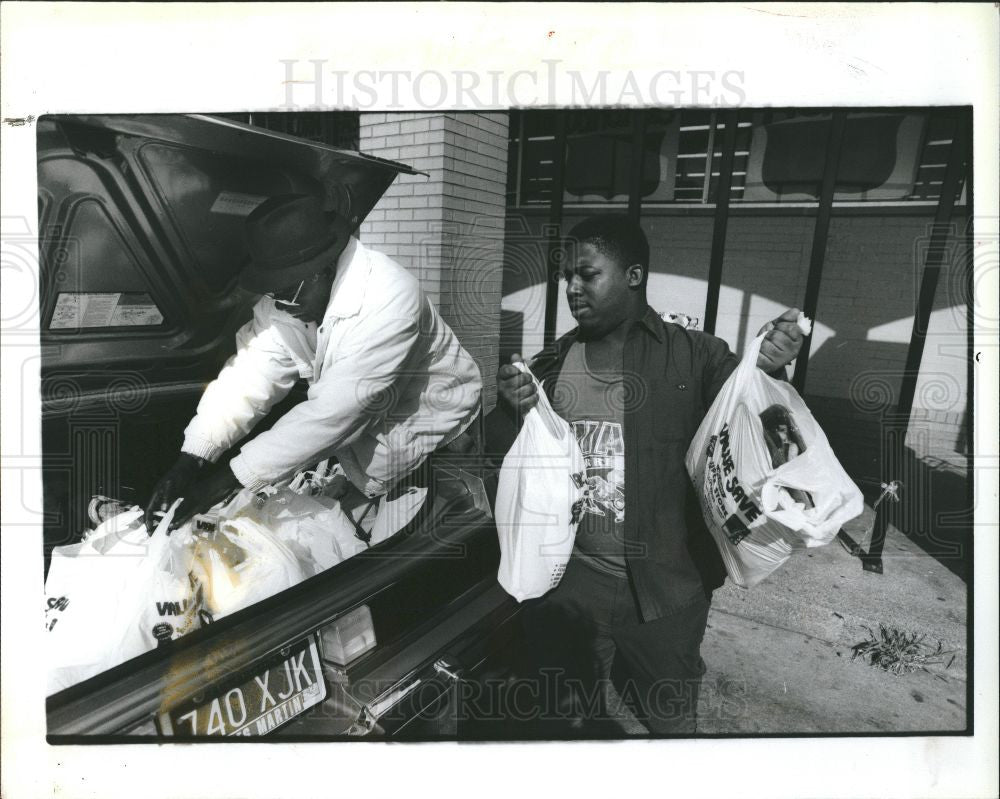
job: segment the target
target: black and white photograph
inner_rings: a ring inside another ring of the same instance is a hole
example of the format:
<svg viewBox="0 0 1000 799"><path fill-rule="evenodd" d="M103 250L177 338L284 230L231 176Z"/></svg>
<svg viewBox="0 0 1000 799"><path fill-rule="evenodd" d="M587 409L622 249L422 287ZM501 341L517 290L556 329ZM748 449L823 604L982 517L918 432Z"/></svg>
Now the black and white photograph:
<svg viewBox="0 0 1000 799"><path fill-rule="evenodd" d="M967 631L971 521L968 365L969 108L512 111L505 113L300 113L253 115L48 116L38 119L44 476L49 740L79 736L540 737L769 733L962 732L968 728Z"/></svg>
<svg viewBox="0 0 1000 799"><path fill-rule="evenodd" d="M4 106L4 137L20 136L32 196L3 218L5 391L36 411L4 412L4 605L15 601L31 630L29 707L43 752L35 795L95 796L96 787L53 783L64 756L153 764L319 755L336 768L431 753L483 764L562 751L583 759L617 752L652 760L729 751L741 763L802 744L833 759L859 757L885 782L900 768L879 747L968 745L996 727L995 670L975 665L997 646L982 597L996 597L995 432L997 223L995 115L968 92L868 93L854 101L763 92L735 60L720 67L586 70L544 54L519 70L361 69L293 45L262 102L231 101L219 92L187 103L117 102L114 90L79 107L47 103L32 115ZM914 774L880 796L986 796L996 759L948 794ZM863 795L799 777L767 790L762 770L743 796ZM299 773L287 788L293 794L334 790L316 774ZM802 4L761 4L759 13L792 13ZM5 688L4 738L16 727ZM195 795L240 796L235 783ZM10 591L11 557L26 587ZM859 56L850 69L879 69Z"/></svg>

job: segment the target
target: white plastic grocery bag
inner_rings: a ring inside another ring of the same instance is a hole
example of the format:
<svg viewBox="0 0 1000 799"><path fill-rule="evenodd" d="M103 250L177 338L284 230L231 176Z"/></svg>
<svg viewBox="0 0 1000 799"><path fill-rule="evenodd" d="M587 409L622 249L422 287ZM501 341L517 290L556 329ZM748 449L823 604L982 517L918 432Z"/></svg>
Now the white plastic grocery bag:
<svg viewBox="0 0 1000 799"><path fill-rule="evenodd" d="M190 522L168 533L169 525L179 502L161 520L148 542L148 550L143 561L131 576L119 603L120 613L117 624L124 634L119 648L123 661L187 634L201 626L200 612L203 608L202 589L192 574L193 527Z"/></svg>
<svg viewBox="0 0 1000 799"><path fill-rule="evenodd" d="M305 571L310 576L325 570L365 549L365 543L357 538L355 529L336 500L321 496L313 497L301 495L285 488L269 498L260 510L259 522L273 533L298 556Z"/></svg>
<svg viewBox="0 0 1000 799"><path fill-rule="evenodd" d="M48 668L47 695L95 675L114 663L105 665L118 645L122 631L114 625L120 596L131 575L143 560L148 544L148 535L142 521L142 510L133 509L107 520L79 544L53 548L45 589L46 660Z"/></svg>
<svg viewBox="0 0 1000 799"><path fill-rule="evenodd" d="M218 530L207 534L195 534L193 570L202 587L205 607L213 619L221 618L281 592L301 582L309 576L294 553L273 533L251 518L241 516L220 522Z"/></svg>
<svg viewBox="0 0 1000 799"><path fill-rule="evenodd" d="M815 547L831 542L843 524L863 512L863 495L841 466L822 431L796 390L788 383L771 378L755 366L764 336L760 336L749 346L739 366L722 387L691 443L685 459L708 527L715 540L732 581L743 587L752 587L788 560L795 546Z"/></svg>
<svg viewBox="0 0 1000 799"><path fill-rule="evenodd" d="M65 688L119 664L197 627L200 601L196 587L190 582L182 539L166 536L177 502L150 537L145 528L141 509L134 508L105 521L79 544L54 549L45 588L48 675L48 694Z"/></svg>
<svg viewBox="0 0 1000 799"><path fill-rule="evenodd" d="M525 416L522 427L512 447L504 459L499 477L495 514L501 553L498 579L502 587L518 601L538 597L558 585L570 557L582 509L582 501L585 491L585 463L575 437L567 422L555 413L539 383L523 363L517 363L520 369L533 377L538 394L538 403Z"/></svg>
<svg viewBox="0 0 1000 799"><path fill-rule="evenodd" d="M305 575L311 577L366 549L367 545L356 536L356 531L337 500L320 494L312 495L294 489L290 485L275 489L264 498L258 499L246 489L218 511L220 520L250 519L269 531L296 556Z"/></svg>

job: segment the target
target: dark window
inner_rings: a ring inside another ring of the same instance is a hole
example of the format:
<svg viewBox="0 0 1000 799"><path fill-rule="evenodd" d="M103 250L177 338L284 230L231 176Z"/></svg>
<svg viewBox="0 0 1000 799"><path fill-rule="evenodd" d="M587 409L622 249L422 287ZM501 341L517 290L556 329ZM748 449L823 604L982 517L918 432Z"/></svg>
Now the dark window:
<svg viewBox="0 0 1000 799"><path fill-rule="evenodd" d="M563 204L627 206L631 191L637 191L643 205L711 205L716 202L726 130L723 112L708 109L594 110L572 111L523 111L512 114L508 190L511 204L518 207L550 206L558 166L563 168ZM905 205L915 202L936 203L944 175L957 113L948 108L926 111L856 111L847 117L835 195L835 204L886 203ZM741 111L737 117L730 201L762 205L817 204L827 155L827 143L832 118L829 111L782 109ZM633 189L632 157L642 157L637 188ZM636 155L636 123L642 113L642 152ZM558 114L564 114L565 145L558 148ZM964 202L964 188L959 189L959 203Z"/></svg>

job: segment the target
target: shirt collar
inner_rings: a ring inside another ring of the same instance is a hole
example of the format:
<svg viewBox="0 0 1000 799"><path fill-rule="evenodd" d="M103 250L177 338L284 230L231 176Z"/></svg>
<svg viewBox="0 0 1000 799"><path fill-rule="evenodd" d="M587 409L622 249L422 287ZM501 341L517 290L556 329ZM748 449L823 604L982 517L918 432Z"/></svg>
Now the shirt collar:
<svg viewBox="0 0 1000 799"><path fill-rule="evenodd" d="M335 278L331 290L331 294L325 317L347 318L359 314L370 272L370 263L365 249L356 238L352 237L338 259Z"/></svg>
<svg viewBox="0 0 1000 799"><path fill-rule="evenodd" d="M649 332L661 343L666 339L662 317L649 305L636 324L643 327ZM549 352L559 355L563 355L578 338L580 328L574 328L547 348L541 354Z"/></svg>
<svg viewBox="0 0 1000 799"><path fill-rule="evenodd" d="M646 311L640 319L638 324L645 328L654 335L654 336L661 344L664 340L665 334L664 329L663 320L651 307L647 305Z"/></svg>

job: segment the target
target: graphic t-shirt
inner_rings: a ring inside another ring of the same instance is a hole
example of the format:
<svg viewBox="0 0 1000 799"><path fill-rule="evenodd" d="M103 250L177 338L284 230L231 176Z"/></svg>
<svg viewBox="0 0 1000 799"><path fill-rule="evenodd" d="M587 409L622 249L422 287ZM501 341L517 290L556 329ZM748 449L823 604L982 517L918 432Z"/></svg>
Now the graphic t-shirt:
<svg viewBox="0 0 1000 799"><path fill-rule="evenodd" d="M587 488L583 503L583 511L576 535L574 554L595 568L620 576L626 576L624 533L625 496L625 468L623 431L624 411L624 394L620 359L614 372L596 372L587 367L584 343L576 342L570 348L551 394L553 409L568 422L575 434L585 460Z"/></svg>

